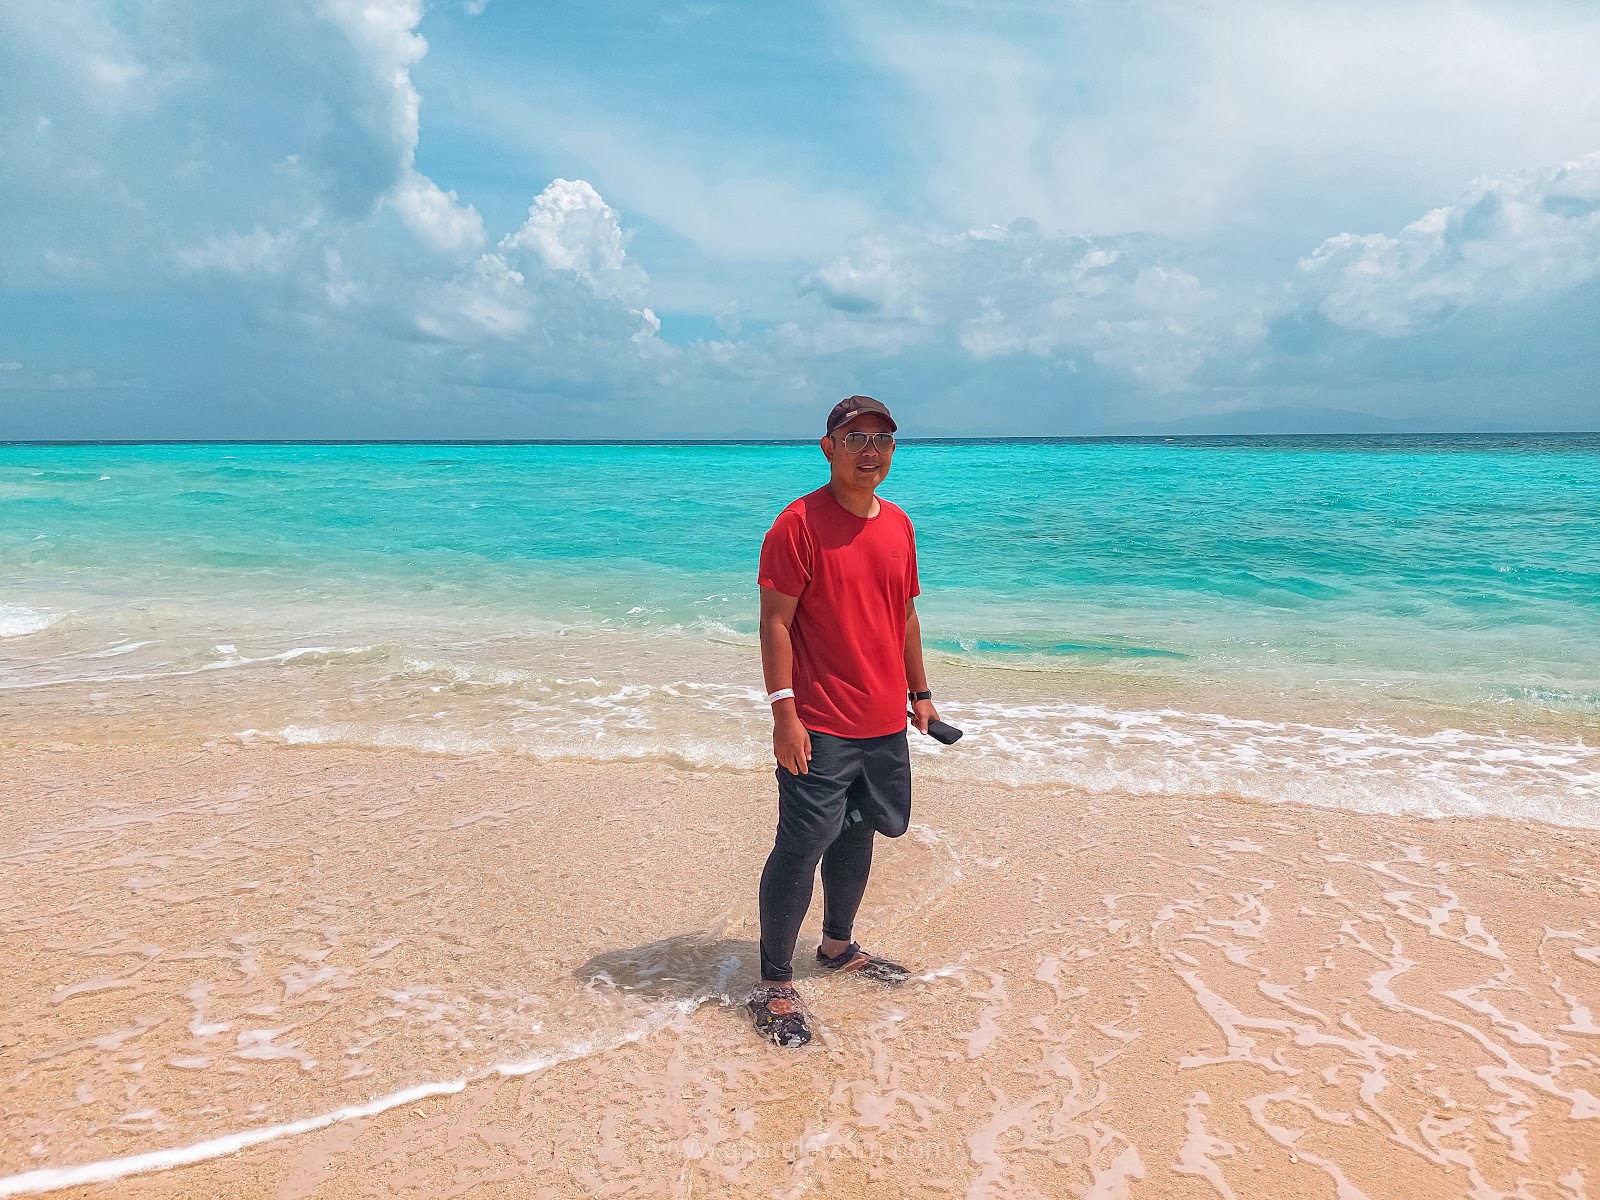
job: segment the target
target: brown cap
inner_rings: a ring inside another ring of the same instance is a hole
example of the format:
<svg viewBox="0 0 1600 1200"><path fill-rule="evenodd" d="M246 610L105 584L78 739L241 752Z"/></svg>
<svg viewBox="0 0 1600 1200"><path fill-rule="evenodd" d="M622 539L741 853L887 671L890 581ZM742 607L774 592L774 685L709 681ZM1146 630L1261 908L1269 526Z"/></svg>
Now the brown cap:
<svg viewBox="0 0 1600 1200"><path fill-rule="evenodd" d="M857 395L846 398L834 406L827 419L826 432L831 435L835 429L859 415L870 413L884 417L892 431L897 431L897 426L887 407L876 399L868 396Z"/></svg>

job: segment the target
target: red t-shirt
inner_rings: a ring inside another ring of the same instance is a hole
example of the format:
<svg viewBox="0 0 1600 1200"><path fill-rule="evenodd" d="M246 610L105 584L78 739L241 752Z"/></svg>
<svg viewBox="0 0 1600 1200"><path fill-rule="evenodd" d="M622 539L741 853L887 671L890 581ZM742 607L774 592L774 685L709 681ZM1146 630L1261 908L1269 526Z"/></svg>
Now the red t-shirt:
<svg viewBox="0 0 1600 1200"><path fill-rule="evenodd" d="M790 630L793 647L793 685L798 714L806 729L848 738L878 737L906 728L906 678L904 660L907 604L919 591L913 526L902 509L882 499L877 517L861 518L847 512L824 487L793 502L778 517L762 543L758 584L799 599Z"/></svg>

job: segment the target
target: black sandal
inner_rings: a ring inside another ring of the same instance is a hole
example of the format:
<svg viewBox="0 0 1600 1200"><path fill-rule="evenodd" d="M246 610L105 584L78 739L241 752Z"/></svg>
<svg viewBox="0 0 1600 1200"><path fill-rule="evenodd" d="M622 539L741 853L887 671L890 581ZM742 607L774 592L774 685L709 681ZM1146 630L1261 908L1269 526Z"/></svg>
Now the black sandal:
<svg viewBox="0 0 1600 1200"><path fill-rule="evenodd" d="M903 983L911 975L907 968L863 951L858 944L853 942L837 956L827 957L819 946L817 953L818 964L827 970L856 973L864 978L887 984Z"/></svg>
<svg viewBox="0 0 1600 1200"><path fill-rule="evenodd" d="M777 1045L787 1047L800 1047L811 1041L811 1034L799 996L792 986L785 984L763 984L752 990L747 1000L747 1008L752 1016L755 1027L763 1036Z"/></svg>

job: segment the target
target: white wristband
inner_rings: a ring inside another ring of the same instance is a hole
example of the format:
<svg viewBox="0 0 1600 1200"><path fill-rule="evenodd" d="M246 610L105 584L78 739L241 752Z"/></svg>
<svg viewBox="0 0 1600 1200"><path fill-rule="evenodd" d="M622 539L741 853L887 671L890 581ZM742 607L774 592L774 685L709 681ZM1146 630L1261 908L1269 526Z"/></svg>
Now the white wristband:
<svg viewBox="0 0 1600 1200"><path fill-rule="evenodd" d="M775 703L780 700L793 698L795 694L793 688L786 688L772 692L767 698L768 704Z"/></svg>

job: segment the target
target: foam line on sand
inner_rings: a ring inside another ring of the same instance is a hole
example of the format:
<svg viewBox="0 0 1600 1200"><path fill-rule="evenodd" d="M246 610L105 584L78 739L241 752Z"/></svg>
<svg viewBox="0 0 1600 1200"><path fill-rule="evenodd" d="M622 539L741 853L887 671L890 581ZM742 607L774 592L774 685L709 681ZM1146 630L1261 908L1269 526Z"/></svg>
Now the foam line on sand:
<svg viewBox="0 0 1600 1200"><path fill-rule="evenodd" d="M498 1064L475 1077L413 1085L361 1104L347 1106L319 1115L254 1130L228 1134L181 1148L153 1151L70 1167L44 1168L0 1179L0 1198L45 1193L62 1189L110 1182L130 1176L172 1169L230 1155L270 1141L314 1132L346 1121L373 1117L389 1110L464 1090L473 1081L494 1077L515 1078L636 1042L678 1017L691 1012L709 998L703 996L670 1004L641 1026L604 1044L581 1041L551 1056L520 1063Z"/></svg>

